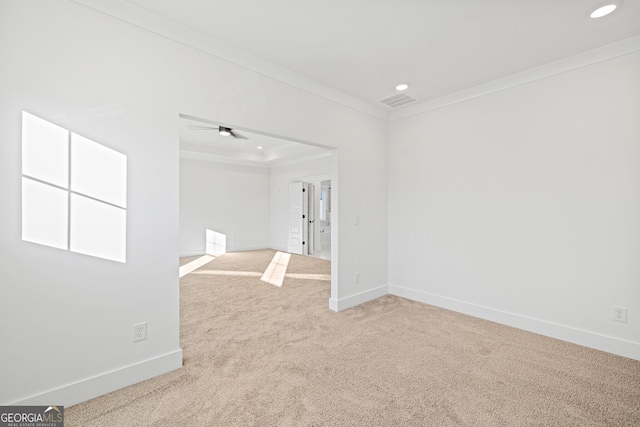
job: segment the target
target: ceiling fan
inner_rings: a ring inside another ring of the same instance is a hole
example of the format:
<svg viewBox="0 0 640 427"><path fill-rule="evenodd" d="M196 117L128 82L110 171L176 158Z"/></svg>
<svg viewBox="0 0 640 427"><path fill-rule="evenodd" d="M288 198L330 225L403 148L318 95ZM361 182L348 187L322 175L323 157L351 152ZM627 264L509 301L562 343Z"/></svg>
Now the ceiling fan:
<svg viewBox="0 0 640 427"><path fill-rule="evenodd" d="M231 136L237 139L247 139L249 138L237 132L230 128L222 126L214 126L216 127L208 126L204 126L188 125L189 129L194 130L217 130L221 136Z"/></svg>

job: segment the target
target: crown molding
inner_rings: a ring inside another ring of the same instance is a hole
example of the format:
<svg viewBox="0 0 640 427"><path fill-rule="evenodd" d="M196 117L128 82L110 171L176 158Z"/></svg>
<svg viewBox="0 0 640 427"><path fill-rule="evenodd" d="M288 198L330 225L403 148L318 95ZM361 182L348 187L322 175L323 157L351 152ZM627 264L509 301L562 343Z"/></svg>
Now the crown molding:
<svg viewBox="0 0 640 427"><path fill-rule="evenodd" d="M389 122L409 117L458 103L532 82L608 60L640 51L640 36L635 36L578 54L499 79L457 92L429 101L406 107L401 110L391 112L389 116Z"/></svg>
<svg viewBox="0 0 640 427"><path fill-rule="evenodd" d="M276 65L262 58L243 51L197 31L191 29L122 0L69 0L76 3L158 35L214 56L221 59L328 100L385 121L389 120L389 113L379 108L332 88Z"/></svg>
<svg viewBox="0 0 640 427"><path fill-rule="evenodd" d="M262 75L352 109L382 120L390 122L469 100L594 64L640 51L640 36L635 36L543 65L431 100L408 106L389 112L332 88L276 65L260 57L248 53L122 0L69 0L76 3L158 35L214 56Z"/></svg>

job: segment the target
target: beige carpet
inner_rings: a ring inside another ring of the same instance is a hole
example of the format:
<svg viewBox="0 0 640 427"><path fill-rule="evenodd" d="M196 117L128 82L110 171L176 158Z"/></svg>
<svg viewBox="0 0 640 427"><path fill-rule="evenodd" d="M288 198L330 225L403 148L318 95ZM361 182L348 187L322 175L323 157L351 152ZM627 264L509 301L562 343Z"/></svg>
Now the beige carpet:
<svg viewBox="0 0 640 427"><path fill-rule="evenodd" d="M307 277L330 275L330 262L306 257L292 256L282 288L260 282L259 278L275 252L267 250L226 254L184 277L181 282L181 344L184 350L184 368L64 410L68 426L343 426L640 426L640 362L604 353L389 295L339 314L327 310L331 282Z"/></svg>

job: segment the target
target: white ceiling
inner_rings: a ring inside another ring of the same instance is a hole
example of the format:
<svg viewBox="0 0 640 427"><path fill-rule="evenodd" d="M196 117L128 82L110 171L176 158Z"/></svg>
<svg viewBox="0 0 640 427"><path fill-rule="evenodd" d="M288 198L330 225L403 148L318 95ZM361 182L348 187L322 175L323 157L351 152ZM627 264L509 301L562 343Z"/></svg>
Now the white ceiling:
<svg viewBox="0 0 640 427"><path fill-rule="evenodd" d="M380 100L396 93L394 87L398 82L410 82L407 94L416 99L413 105L431 100L640 34L640 0L613 0L621 6L613 14L596 21L587 16L603 0L326 0L320 1L298 0L125 0L129 4L274 64L383 110L389 110Z"/></svg>
<svg viewBox="0 0 640 427"><path fill-rule="evenodd" d="M329 150L257 133L243 130L235 130L248 139L237 139L230 136L222 136L216 129L208 130L193 130L190 126L208 126L215 127L219 125L211 120L189 116L182 116L179 122L180 150L181 157L252 166L267 167L277 166L330 155Z"/></svg>

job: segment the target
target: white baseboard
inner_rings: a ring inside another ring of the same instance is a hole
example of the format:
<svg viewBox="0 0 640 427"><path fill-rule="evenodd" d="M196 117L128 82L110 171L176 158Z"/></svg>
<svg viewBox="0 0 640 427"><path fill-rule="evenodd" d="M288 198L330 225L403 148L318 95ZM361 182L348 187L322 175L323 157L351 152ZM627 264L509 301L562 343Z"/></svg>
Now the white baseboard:
<svg viewBox="0 0 640 427"><path fill-rule="evenodd" d="M271 249L276 250L282 252L288 252L288 248L287 245L274 245L272 244L268 247Z"/></svg>
<svg viewBox="0 0 640 427"><path fill-rule="evenodd" d="M35 405L49 405L53 402L62 406L68 407L103 395L160 375L178 369L182 367L182 348L178 350L127 366L91 377L23 399L7 404L24 406Z"/></svg>
<svg viewBox="0 0 640 427"><path fill-rule="evenodd" d="M329 298L329 307L331 310L339 312L375 299L388 294L388 286L384 285L377 288L371 289L354 295L339 299Z"/></svg>
<svg viewBox="0 0 640 427"><path fill-rule="evenodd" d="M181 258L195 256L201 256L205 254L205 250L203 248L202 250L196 251L191 251L183 253L180 253L179 256Z"/></svg>
<svg viewBox="0 0 640 427"><path fill-rule="evenodd" d="M269 245L259 244L254 245L247 245L239 246L227 247L227 252L239 252L255 250L268 249L271 247ZM197 250L193 250L182 253L178 256L181 258L193 256L202 256L206 254L205 248Z"/></svg>
<svg viewBox="0 0 640 427"><path fill-rule="evenodd" d="M394 285L388 285L390 294L469 315L531 332L591 348L611 353L640 361L640 343L633 342L587 331L555 323L503 311L458 300L421 291L414 290Z"/></svg>
<svg viewBox="0 0 640 427"><path fill-rule="evenodd" d="M229 247L227 248L227 252L239 252L257 250L268 249L272 249L267 245L262 244L259 244L255 245L249 245L239 246Z"/></svg>

